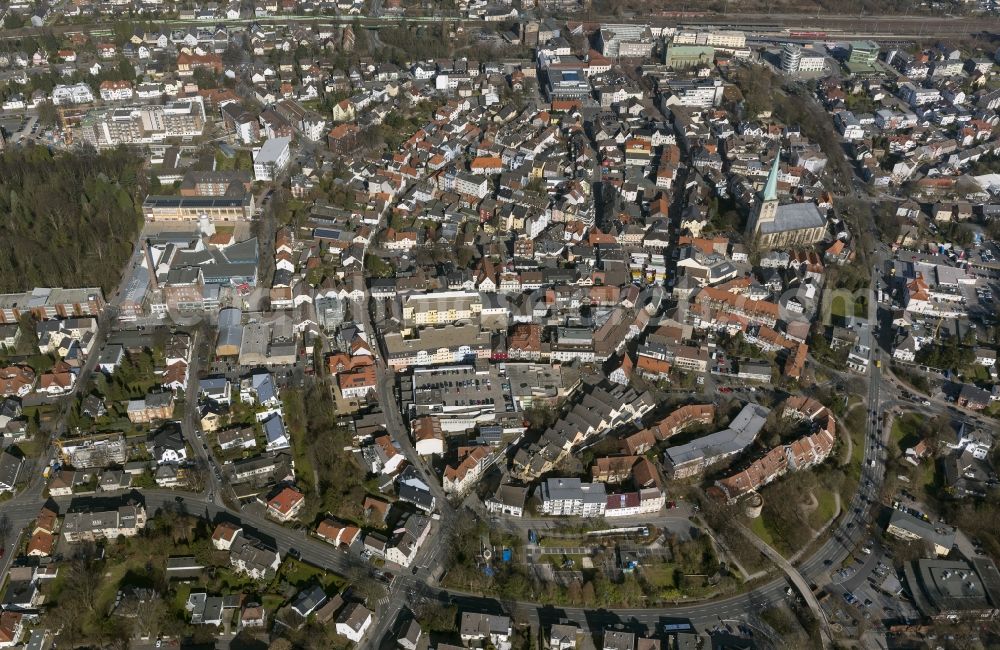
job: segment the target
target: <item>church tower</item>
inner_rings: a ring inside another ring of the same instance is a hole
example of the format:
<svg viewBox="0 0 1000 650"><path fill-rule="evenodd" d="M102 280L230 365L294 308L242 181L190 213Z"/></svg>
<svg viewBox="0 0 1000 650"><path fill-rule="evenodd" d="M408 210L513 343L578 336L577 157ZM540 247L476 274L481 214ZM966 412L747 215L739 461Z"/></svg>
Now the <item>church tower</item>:
<svg viewBox="0 0 1000 650"><path fill-rule="evenodd" d="M762 195L755 212L748 221L746 235L749 240L757 237L762 223L774 221L779 203L777 196L777 188L780 160L780 149L774 160Z"/></svg>

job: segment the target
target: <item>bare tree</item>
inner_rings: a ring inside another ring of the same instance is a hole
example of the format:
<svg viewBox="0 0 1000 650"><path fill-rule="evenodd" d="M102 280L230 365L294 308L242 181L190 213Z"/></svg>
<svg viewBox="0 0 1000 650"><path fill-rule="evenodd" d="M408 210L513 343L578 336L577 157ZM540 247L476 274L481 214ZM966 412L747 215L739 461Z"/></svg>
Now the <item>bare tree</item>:
<svg viewBox="0 0 1000 650"><path fill-rule="evenodd" d="M7 514L5 512L0 518L0 546L5 547L8 541L8 537L11 531L11 522Z"/></svg>

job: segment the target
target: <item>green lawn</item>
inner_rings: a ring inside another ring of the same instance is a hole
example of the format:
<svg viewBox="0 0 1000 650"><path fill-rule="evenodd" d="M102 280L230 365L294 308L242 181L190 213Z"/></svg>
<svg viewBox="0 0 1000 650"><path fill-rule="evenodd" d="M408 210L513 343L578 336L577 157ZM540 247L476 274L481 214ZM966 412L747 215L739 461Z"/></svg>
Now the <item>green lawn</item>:
<svg viewBox="0 0 1000 650"><path fill-rule="evenodd" d="M845 478L840 487L840 491L842 503L849 503L860 481L864 455L865 416L866 411L862 406L852 410L849 416L845 418L842 424L850 437L851 447L851 455L846 464L842 468L845 474Z"/></svg>
<svg viewBox="0 0 1000 650"><path fill-rule="evenodd" d="M918 442L919 432L925 417L917 413L909 412L894 419L891 434L890 445L895 447L902 451Z"/></svg>
<svg viewBox="0 0 1000 650"><path fill-rule="evenodd" d="M810 525L814 530L818 530L824 526L834 515L836 510L836 500L833 492L818 489L814 491L819 506L810 514L809 519Z"/></svg>
<svg viewBox="0 0 1000 650"><path fill-rule="evenodd" d="M131 569L142 570L138 563L126 563L114 564L108 561L104 567L100 585L94 599L94 611L101 612L110 611L122 580ZM97 629L91 629L90 633L95 633Z"/></svg>
<svg viewBox="0 0 1000 650"><path fill-rule="evenodd" d="M866 296L860 296L856 301L854 307L855 312L855 316L859 318L868 318L868 301Z"/></svg>
<svg viewBox="0 0 1000 650"><path fill-rule="evenodd" d="M846 320L849 312L849 305L852 305L853 316L863 318L867 317L867 297L859 297L853 304L845 297L838 296L832 300L830 306L831 314L842 318Z"/></svg>
<svg viewBox="0 0 1000 650"><path fill-rule="evenodd" d="M673 564L665 563L657 563L659 564L643 565L639 568L640 575L649 583L655 587L663 589L669 589L677 587L675 577L676 568Z"/></svg>
<svg viewBox="0 0 1000 650"><path fill-rule="evenodd" d="M47 444L47 441L43 439L39 440L34 438L30 438L20 442L16 446L26 458L36 458L40 456L43 450L43 446Z"/></svg>
<svg viewBox="0 0 1000 650"><path fill-rule="evenodd" d="M262 601L262 606L269 612L274 612L280 607L285 600L282 596L275 594L264 594L261 599Z"/></svg>
<svg viewBox="0 0 1000 650"><path fill-rule="evenodd" d="M339 590L343 582L329 572L287 556L280 569L280 577L290 584L300 588L318 581L328 592L332 589Z"/></svg>
<svg viewBox="0 0 1000 650"><path fill-rule="evenodd" d="M183 612L189 596L192 590L191 584L184 582L177 582L173 587L174 594L172 602L172 608L174 611Z"/></svg>
<svg viewBox="0 0 1000 650"><path fill-rule="evenodd" d="M975 382L988 382L991 378L989 373L984 366L977 364L972 364L966 368L963 374L964 378L968 381Z"/></svg>
<svg viewBox="0 0 1000 650"><path fill-rule="evenodd" d="M751 521L750 528L758 537L773 548L775 548L774 539L772 534L765 524L763 517L757 517Z"/></svg>
<svg viewBox="0 0 1000 650"><path fill-rule="evenodd" d="M836 297L831 302L830 308L832 315L844 318L847 314L847 309L848 301L842 297Z"/></svg>

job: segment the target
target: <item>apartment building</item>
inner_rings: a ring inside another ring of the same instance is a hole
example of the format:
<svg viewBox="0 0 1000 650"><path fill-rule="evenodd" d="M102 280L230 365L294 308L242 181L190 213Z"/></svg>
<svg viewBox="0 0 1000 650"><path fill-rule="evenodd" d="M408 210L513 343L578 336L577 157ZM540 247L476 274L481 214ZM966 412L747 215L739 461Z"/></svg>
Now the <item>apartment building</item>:
<svg viewBox="0 0 1000 650"><path fill-rule="evenodd" d="M475 321L482 312L482 301L479 292L447 291L424 294L409 294L401 298L401 304L404 324L410 327L438 326L454 324L459 321Z"/></svg>
<svg viewBox="0 0 1000 650"><path fill-rule="evenodd" d="M169 391L146 394L142 399L130 400L127 406L127 415L130 421L137 424L143 424L170 418L173 414L174 402L173 392Z"/></svg>
<svg viewBox="0 0 1000 650"><path fill-rule="evenodd" d="M269 138L259 150L255 152L253 163L255 181L272 181L281 173L288 164L290 159L290 148L291 138L287 137Z"/></svg>
<svg viewBox="0 0 1000 650"><path fill-rule="evenodd" d="M670 479L680 479L698 475L707 467L717 462L736 455L751 445L763 427L769 412L766 408L752 403L745 406L726 429L696 439L688 443L666 449L664 463Z"/></svg>
<svg viewBox="0 0 1000 650"><path fill-rule="evenodd" d="M462 493L475 484L490 460L490 448L486 446L477 446L465 451L464 455L460 452L460 460L457 466L446 466L442 476L442 486L446 493Z"/></svg>
<svg viewBox="0 0 1000 650"><path fill-rule="evenodd" d="M608 499L605 485L601 483L583 483L577 478L550 478L541 484L542 492L541 498L542 510L545 514L557 516L573 516L592 517L604 515Z"/></svg>
<svg viewBox="0 0 1000 650"><path fill-rule="evenodd" d="M598 49L603 56L610 58L645 58L650 56L654 43L651 28L647 25L621 24L603 24L598 32L597 41Z"/></svg>
<svg viewBox="0 0 1000 650"><path fill-rule="evenodd" d="M0 294L0 324L17 324L22 316L30 314L39 320L92 316L99 316L106 305L102 290L98 287L73 289L53 288L36 288L28 292L8 294Z"/></svg>
<svg viewBox="0 0 1000 650"><path fill-rule="evenodd" d="M52 103L56 106L73 105L90 103L95 100L94 95L90 87L85 82L72 85L66 85L60 84L55 86L51 93L51 97Z"/></svg>
<svg viewBox="0 0 1000 650"><path fill-rule="evenodd" d="M142 505L128 504L113 509L66 513L61 532L67 542L97 541L107 539L116 539L121 536L132 537L145 527L146 521L146 511Z"/></svg>
<svg viewBox="0 0 1000 650"><path fill-rule="evenodd" d="M101 83L99 87L99 92L103 101L122 101L132 99L133 95L133 88L131 82L127 81L116 81L108 80Z"/></svg>
<svg viewBox="0 0 1000 650"><path fill-rule="evenodd" d="M666 495L659 487L641 489L636 491L609 495L607 497L604 516L611 518L615 517L636 516L655 513L663 508L666 502Z"/></svg>
<svg viewBox="0 0 1000 650"><path fill-rule="evenodd" d="M746 45L746 36L744 32L733 30L719 30L703 31L683 30L676 33L673 38L672 43L680 45L698 45L709 46L721 49L730 50L743 49Z"/></svg>

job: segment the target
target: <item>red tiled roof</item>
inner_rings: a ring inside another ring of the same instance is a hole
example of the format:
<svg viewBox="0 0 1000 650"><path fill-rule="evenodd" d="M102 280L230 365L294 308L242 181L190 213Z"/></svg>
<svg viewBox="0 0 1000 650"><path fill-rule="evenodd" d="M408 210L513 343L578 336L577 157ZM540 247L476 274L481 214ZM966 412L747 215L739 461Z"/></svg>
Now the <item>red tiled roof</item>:
<svg viewBox="0 0 1000 650"><path fill-rule="evenodd" d="M296 506L304 500L304 495L297 490L291 487L286 487L268 501L268 508L285 515L292 511Z"/></svg>

